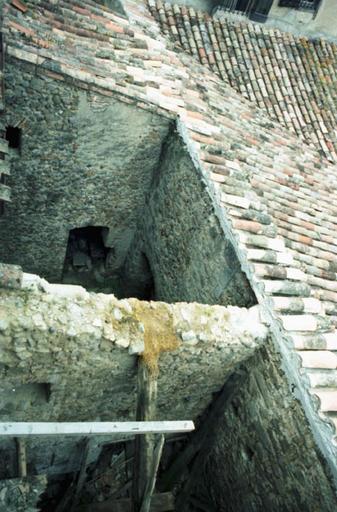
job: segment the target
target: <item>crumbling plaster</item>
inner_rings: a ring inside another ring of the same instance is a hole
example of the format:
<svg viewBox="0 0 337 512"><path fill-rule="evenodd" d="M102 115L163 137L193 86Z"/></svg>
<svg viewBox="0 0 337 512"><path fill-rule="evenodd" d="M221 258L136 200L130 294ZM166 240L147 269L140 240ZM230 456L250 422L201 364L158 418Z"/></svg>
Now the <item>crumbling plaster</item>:
<svg viewBox="0 0 337 512"><path fill-rule="evenodd" d="M12 202L6 209L6 213L0 220L0 261L20 264L25 271L37 273L51 280L60 282L70 228L89 226L105 226L109 228L109 245L113 250L113 256L110 260L111 270L115 271L123 262L134 232L138 218L142 215L146 193L150 186L153 173L157 166L163 140L167 133L169 121L111 98L85 92L68 84L61 83L44 76L36 76L33 67L9 58L6 64L6 112L1 119L1 127L21 125L22 133L22 145L20 151L11 150L11 176Z"/></svg>
<svg viewBox="0 0 337 512"><path fill-rule="evenodd" d="M125 299L118 301L113 295L91 294L76 286L42 284L48 292L25 289L21 291L2 291L1 296L1 362L2 384L17 385L34 382L51 384L51 394L47 404L37 404L35 411L14 407L10 411L2 410L1 419L32 420L38 417L42 420L88 420L100 416L102 420L132 418L135 408L135 354L143 353L146 361L146 320L149 315L157 322L157 331L161 333L161 324L165 323L168 336L175 337L177 341L176 350L160 355L158 414L160 418L173 419L183 418L187 415L196 418L210 401L212 393L220 388L226 377L241 360L250 356L266 336L266 330L259 320L257 306L251 309L191 304L168 304L157 302L141 302L136 299ZM27 286L37 287L26 277ZM83 387L83 381L91 382L90 387Z"/></svg>
<svg viewBox="0 0 337 512"><path fill-rule="evenodd" d="M51 285L35 276L24 274L22 290L3 290L0 299L0 354L2 389L8 396L0 413L1 420L46 421L50 420L73 421L134 419L136 407L136 355L146 353L147 317L155 318L159 334L163 325L170 326L170 335L177 340L176 350L161 353L159 362L157 419L196 419L212 400L212 394L220 389L224 381L237 365L250 356L266 340L267 329L260 319L257 305L251 309L182 303L172 305L156 302L141 302L136 299L126 299L119 301L112 295L87 293L83 288L69 285ZM38 400L22 407L22 386L33 383L50 384L50 396L44 401ZM43 457L51 456L51 451L57 451L57 443L47 443L41 453L31 448L30 461L35 468L43 466ZM62 459L71 449L63 450L64 439L58 447ZM7 442L3 442L2 453L11 452ZM15 389L21 390L16 398Z"/></svg>

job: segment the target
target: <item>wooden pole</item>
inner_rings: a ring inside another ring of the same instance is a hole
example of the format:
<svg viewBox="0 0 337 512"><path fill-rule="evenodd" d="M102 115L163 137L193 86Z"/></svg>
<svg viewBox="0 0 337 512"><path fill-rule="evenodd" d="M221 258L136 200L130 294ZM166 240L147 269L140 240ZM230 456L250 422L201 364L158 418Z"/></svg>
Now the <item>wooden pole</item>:
<svg viewBox="0 0 337 512"><path fill-rule="evenodd" d="M133 479L133 512L140 512L146 491L153 476L154 459L155 443L155 439L153 435L144 435L135 439L135 457ZM155 416L156 411L157 391L157 379L155 375L151 374L140 357L138 360L138 368L137 387L138 391L137 410L137 420L142 421L152 421Z"/></svg>
<svg viewBox="0 0 337 512"><path fill-rule="evenodd" d="M238 370L229 377L221 391L211 406L200 425L199 429L195 431L185 449L176 457L171 465L161 477L159 481L158 487L160 491L167 491L172 489L175 484L180 480L195 457L201 450L204 445L208 451L214 437L214 433L223 414L226 407L240 388L247 377L247 372ZM202 466L203 458L199 459L201 468Z"/></svg>
<svg viewBox="0 0 337 512"><path fill-rule="evenodd" d="M17 453L18 469L18 477L23 478L27 477L27 461L26 444L24 439L20 438L16 438Z"/></svg>
<svg viewBox="0 0 337 512"><path fill-rule="evenodd" d="M87 473L86 475L86 470L88 463L90 453L91 443L89 438L85 438L84 443L82 457L80 469L78 476L72 501L72 505L69 512L73 512L76 507L82 491L86 479Z"/></svg>
<svg viewBox="0 0 337 512"><path fill-rule="evenodd" d="M154 450L153 457L153 461L150 475L145 489L141 507L140 512L150 512L153 494L154 492L157 474L161 457L162 452L165 441L164 435L160 435L158 438L157 443Z"/></svg>

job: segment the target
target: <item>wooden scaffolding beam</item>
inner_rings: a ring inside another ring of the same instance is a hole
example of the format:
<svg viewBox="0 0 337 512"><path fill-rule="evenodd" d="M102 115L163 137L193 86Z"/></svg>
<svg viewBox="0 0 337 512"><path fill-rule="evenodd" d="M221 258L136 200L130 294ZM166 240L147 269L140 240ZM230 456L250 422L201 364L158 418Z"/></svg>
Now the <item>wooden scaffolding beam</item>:
<svg viewBox="0 0 337 512"><path fill-rule="evenodd" d="M156 478L164 443L164 435L156 436L148 434L136 438L135 443L135 457L133 479L133 512L150 512L151 506L151 500L155 487ZM149 422L151 423L156 414L157 396L157 379L155 375L151 373L140 357L138 363L138 375L137 384L138 390L137 413L137 420Z"/></svg>
<svg viewBox="0 0 337 512"><path fill-rule="evenodd" d="M17 457L18 475L21 479L27 477L27 457L25 440L23 439L17 438L15 439L17 450Z"/></svg>
<svg viewBox="0 0 337 512"><path fill-rule="evenodd" d="M161 434L168 433L189 432L195 429L192 421L136 421L134 422L0 422L0 437L17 437L49 435L50 436L66 435L87 436L92 436L122 434L128 434L132 435L139 434L150 434L157 433Z"/></svg>

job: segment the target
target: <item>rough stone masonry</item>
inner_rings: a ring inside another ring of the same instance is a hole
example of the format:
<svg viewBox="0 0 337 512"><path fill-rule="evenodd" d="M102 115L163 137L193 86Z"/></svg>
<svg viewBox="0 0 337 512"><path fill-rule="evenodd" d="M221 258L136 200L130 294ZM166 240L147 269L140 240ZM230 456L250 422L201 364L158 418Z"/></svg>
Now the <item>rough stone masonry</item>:
<svg viewBox="0 0 337 512"><path fill-rule="evenodd" d="M89 293L80 286L50 284L34 275L23 274L21 290L2 289L0 300L1 419L13 421L100 421L134 419L136 407L136 358L141 355L151 371L158 374L158 392L157 419L173 420L191 418L196 419L212 401L213 394L221 388L227 376L262 345L268 336L268 330L261 320L258 305L251 308L212 306L189 303L168 304L160 302L144 302L133 299L118 300L112 295ZM45 468L45 461L55 457L62 472L67 467L66 460L76 451L76 442L70 443L63 439L41 442L37 439L30 442L29 457L31 467L46 469L47 473L56 471L52 464L50 469ZM11 447L3 440L1 448L5 458L11 453ZM7 477L4 463L0 469L3 477Z"/></svg>
<svg viewBox="0 0 337 512"><path fill-rule="evenodd" d="M159 416L166 419L192 418L201 413L211 400L212 393L221 387L227 375L241 362L252 355L258 346L266 339L267 330L260 319L257 305L251 309L182 303L178 304L167 304L159 302L142 302L135 299L118 300L111 295L89 293L80 287L68 285L52 285L41 279L24 274L22 291L2 291L0 301L0 320L1 356L3 385L18 386L38 383L50 386L50 395L47 402L37 403L35 408L10 407L7 412L0 414L3 420L29 420L38 417L42 420L88 420L99 416L103 420L132 418L135 407L135 356L140 354L153 372L157 372L159 366ZM90 386L83 386L83 382L90 382ZM15 392L12 397L15 404Z"/></svg>

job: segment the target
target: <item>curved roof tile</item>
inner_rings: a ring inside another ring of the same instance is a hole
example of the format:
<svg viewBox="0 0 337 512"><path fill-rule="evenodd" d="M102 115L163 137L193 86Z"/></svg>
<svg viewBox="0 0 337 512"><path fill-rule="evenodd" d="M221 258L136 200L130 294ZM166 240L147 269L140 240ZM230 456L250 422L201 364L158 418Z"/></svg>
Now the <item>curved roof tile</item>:
<svg viewBox="0 0 337 512"><path fill-rule="evenodd" d="M149 5L153 15L159 23L164 34L169 35L174 44L175 49L182 49L197 58L201 63L206 65L237 91L266 111L271 118L276 119L284 126L304 139L307 143L316 145L328 158L336 159L337 143L336 121L337 115L337 45L322 39L310 39L286 33L274 28L267 28L260 24L238 19L224 12L218 17L214 18L205 13L197 12L193 9L156 0L149 0Z"/></svg>

